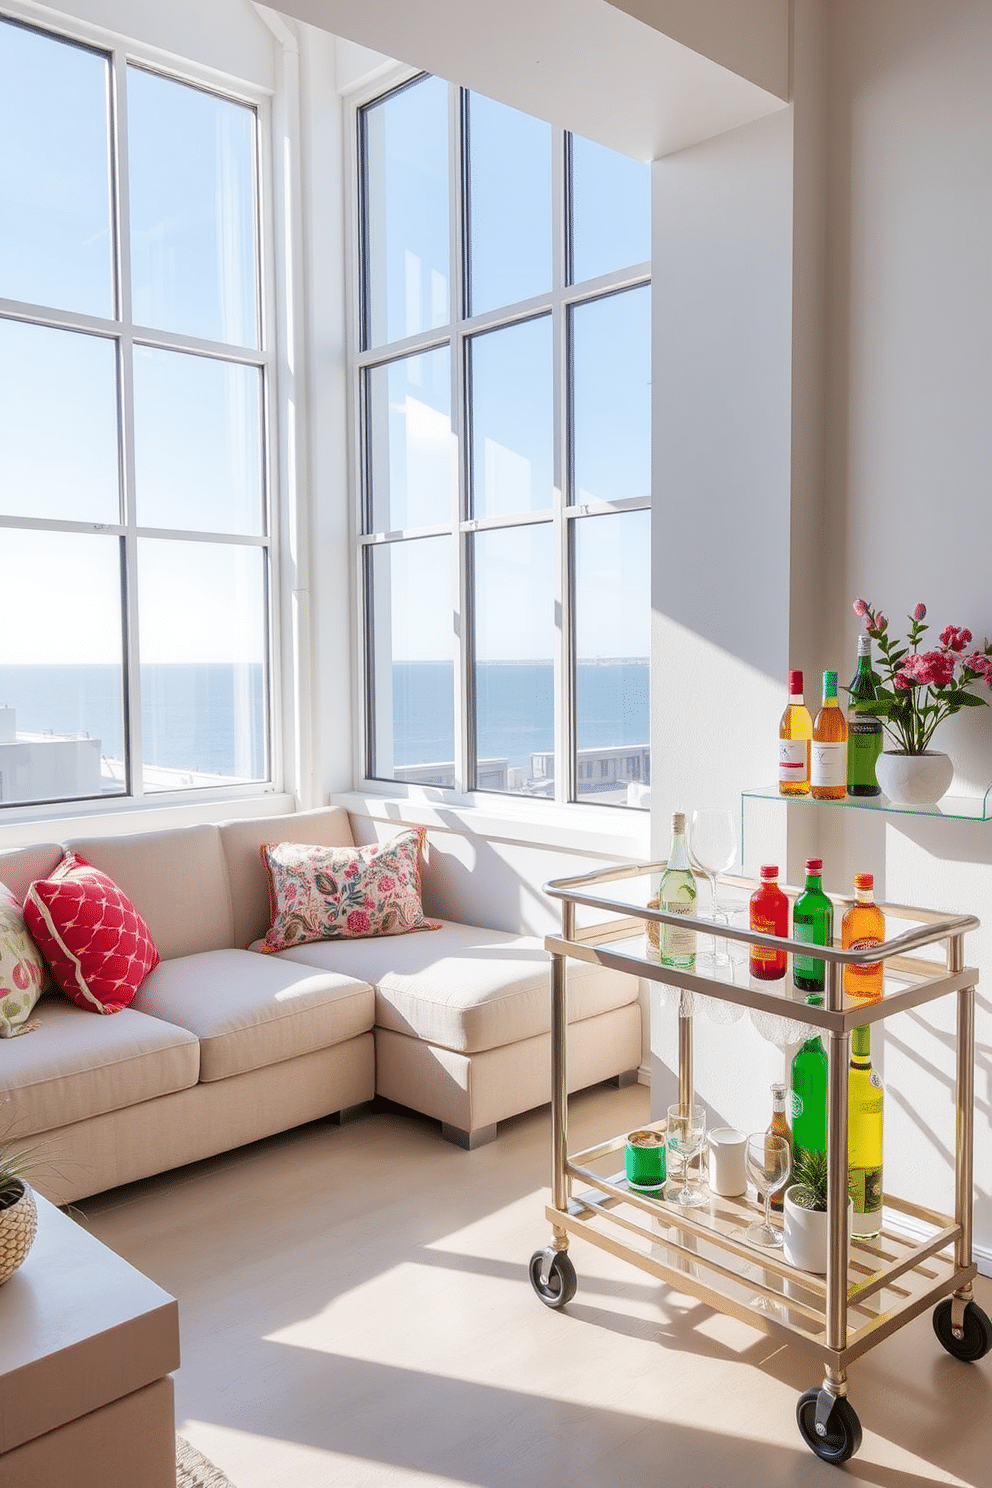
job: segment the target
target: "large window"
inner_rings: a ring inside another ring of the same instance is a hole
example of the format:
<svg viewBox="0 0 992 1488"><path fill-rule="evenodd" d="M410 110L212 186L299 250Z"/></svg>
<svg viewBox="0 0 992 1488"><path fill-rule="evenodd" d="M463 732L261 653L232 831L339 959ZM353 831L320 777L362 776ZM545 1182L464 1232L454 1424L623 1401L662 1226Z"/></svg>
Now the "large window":
<svg viewBox="0 0 992 1488"><path fill-rule="evenodd" d="M361 318L357 367L361 462L366 776L379 780L624 805L642 805L649 780L650 379L649 167L492 101L425 75L359 109Z"/></svg>
<svg viewBox="0 0 992 1488"><path fill-rule="evenodd" d="M5 603L0 655L0 805L158 792L260 781L269 778L269 531L266 468L267 356L262 346L257 120L254 107L87 45L0 17L0 592Z"/></svg>

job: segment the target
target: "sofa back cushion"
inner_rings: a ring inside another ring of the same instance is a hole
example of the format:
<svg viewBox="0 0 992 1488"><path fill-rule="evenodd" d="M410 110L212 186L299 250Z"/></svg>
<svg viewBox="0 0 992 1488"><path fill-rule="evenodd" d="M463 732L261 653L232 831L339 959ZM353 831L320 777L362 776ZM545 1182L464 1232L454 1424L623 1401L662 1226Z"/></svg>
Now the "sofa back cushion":
<svg viewBox="0 0 992 1488"><path fill-rule="evenodd" d="M45 843L7 850L0 853L0 882L8 888L21 905L32 882L48 877L64 856L61 845Z"/></svg>
<svg viewBox="0 0 992 1488"><path fill-rule="evenodd" d="M233 902L235 946L245 948L265 936L270 927L269 878L261 853L263 844L289 842L332 847L354 846L349 815L344 809L335 807L284 815L229 821L220 826Z"/></svg>
<svg viewBox="0 0 992 1488"><path fill-rule="evenodd" d="M233 917L225 857L217 825L209 824L164 830L159 832L72 840L66 845L111 878L122 889L145 920L162 959L233 947Z"/></svg>

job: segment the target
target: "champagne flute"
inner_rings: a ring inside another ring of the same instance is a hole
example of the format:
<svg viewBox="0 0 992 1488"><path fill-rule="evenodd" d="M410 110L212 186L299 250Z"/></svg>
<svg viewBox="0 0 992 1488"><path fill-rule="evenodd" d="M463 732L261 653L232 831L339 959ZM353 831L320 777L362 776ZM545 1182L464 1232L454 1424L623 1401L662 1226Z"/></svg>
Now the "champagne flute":
<svg viewBox="0 0 992 1488"><path fill-rule="evenodd" d="M715 924L726 917L726 907L718 900L717 877L733 865L737 852L737 834L734 814L728 809L708 808L693 810L689 831L689 848L693 862L708 876L711 892L710 916ZM712 966L728 965L730 957L725 952L718 952L715 936Z"/></svg>
<svg viewBox="0 0 992 1488"><path fill-rule="evenodd" d="M790 1170L790 1157L789 1142L783 1137L765 1131L748 1135L745 1152L746 1169L759 1194L764 1194L764 1219L762 1223L754 1222L745 1229L744 1238L753 1244L768 1247L777 1247L783 1244L783 1233L770 1225L769 1206L772 1195L787 1182Z"/></svg>
<svg viewBox="0 0 992 1488"><path fill-rule="evenodd" d="M675 1153L682 1161L682 1187L673 1198L681 1207L699 1207L707 1204L708 1200L700 1190L691 1188L689 1177L689 1164L703 1149L706 1132L705 1109L700 1105L684 1106L679 1103L668 1107L667 1143L669 1151Z"/></svg>

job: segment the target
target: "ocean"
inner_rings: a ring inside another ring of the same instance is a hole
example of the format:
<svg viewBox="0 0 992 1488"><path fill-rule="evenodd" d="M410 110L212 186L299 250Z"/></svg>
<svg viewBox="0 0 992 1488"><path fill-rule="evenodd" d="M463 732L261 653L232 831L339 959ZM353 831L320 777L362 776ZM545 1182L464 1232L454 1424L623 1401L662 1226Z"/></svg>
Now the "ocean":
<svg viewBox="0 0 992 1488"><path fill-rule="evenodd" d="M149 665L142 668L142 722L145 763L149 765L255 779L267 776L263 668L259 665L192 663ZM120 761L124 753L122 686L120 668L97 665L0 666L0 704L15 708L19 733L85 734L100 740L102 755ZM477 668L477 738L479 758L503 758L530 774L530 754L553 749L553 670L551 662L483 662ZM647 744L649 736L649 668L646 660L578 664L576 694L577 739L579 750ZM453 759L452 666L448 663L400 662L393 664L393 756L398 766Z"/></svg>

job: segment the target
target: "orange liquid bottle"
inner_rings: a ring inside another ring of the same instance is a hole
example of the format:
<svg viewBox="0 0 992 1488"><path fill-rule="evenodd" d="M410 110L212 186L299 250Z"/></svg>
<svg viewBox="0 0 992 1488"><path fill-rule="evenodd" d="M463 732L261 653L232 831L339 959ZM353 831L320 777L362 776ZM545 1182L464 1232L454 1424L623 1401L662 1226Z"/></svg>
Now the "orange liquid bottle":
<svg viewBox="0 0 992 1488"><path fill-rule="evenodd" d="M813 724L811 752L811 795L814 800L844 800L847 794L847 748L848 730L846 720L838 704L836 671L825 671L823 675L823 702Z"/></svg>
<svg viewBox="0 0 992 1488"><path fill-rule="evenodd" d="M885 936L884 916L873 898L874 879L871 873L856 874L854 881L856 893L855 903L845 912L842 922L842 948L868 950L883 943ZM867 999L876 999L882 995L884 966L880 960L863 964L852 964L844 967L844 990L847 994Z"/></svg>

